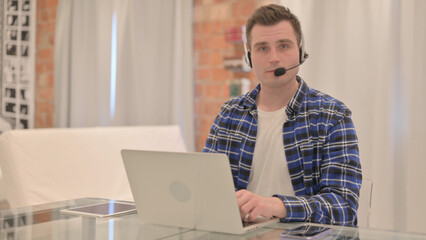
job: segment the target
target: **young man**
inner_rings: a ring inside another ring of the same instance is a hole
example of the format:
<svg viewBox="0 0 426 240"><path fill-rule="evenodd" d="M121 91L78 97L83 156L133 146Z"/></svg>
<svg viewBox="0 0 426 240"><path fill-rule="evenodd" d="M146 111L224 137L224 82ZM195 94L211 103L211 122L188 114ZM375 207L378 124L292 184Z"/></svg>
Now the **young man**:
<svg viewBox="0 0 426 240"><path fill-rule="evenodd" d="M248 56L256 78L260 83L250 92L225 103L213 124L203 151L225 153L229 158L242 219L251 221L260 216L267 217L276 216L285 222L292 221L304 221L352 226L357 224L357 214L359 192L362 178L357 137L351 117L351 112L342 102L309 87L297 74L300 65L307 56L302 49L302 34L299 21L287 8L277 5L269 5L258 8L247 21L246 30ZM287 69L279 73L273 72L281 68Z"/></svg>

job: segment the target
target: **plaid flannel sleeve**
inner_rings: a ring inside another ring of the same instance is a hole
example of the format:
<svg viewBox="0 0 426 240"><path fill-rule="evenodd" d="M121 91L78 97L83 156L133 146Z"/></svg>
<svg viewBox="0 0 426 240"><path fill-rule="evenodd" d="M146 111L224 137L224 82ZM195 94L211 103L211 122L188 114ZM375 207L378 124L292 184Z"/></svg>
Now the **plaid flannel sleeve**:
<svg viewBox="0 0 426 240"><path fill-rule="evenodd" d="M296 221L304 221L327 224L353 226L357 224L357 213L359 193L361 186L362 178L361 167L359 159L358 142L354 126L350 117L346 116L331 129L323 146L321 165L320 169L321 175L319 182L319 192L311 196L298 196L294 197L290 196L274 195L281 198L287 210L287 217L281 220L285 222Z"/></svg>
<svg viewBox="0 0 426 240"><path fill-rule="evenodd" d="M207 138L206 141L205 145L202 152L208 152L213 153L217 152L217 134L219 129L218 124L219 126L219 121L221 117L221 113L219 113L215 119L213 123Z"/></svg>

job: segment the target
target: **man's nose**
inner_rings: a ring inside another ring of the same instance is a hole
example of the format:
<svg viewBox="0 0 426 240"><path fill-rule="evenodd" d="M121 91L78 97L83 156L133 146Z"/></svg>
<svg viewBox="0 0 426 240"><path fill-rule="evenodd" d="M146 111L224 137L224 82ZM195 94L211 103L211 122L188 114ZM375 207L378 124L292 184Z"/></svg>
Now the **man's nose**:
<svg viewBox="0 0 426 240"><path fill-rule="evenodd" d="M269 59L270 63L280 62L278 61L280 61L278 57L277 51L275 50L271 50L270 53Z"/></svg>

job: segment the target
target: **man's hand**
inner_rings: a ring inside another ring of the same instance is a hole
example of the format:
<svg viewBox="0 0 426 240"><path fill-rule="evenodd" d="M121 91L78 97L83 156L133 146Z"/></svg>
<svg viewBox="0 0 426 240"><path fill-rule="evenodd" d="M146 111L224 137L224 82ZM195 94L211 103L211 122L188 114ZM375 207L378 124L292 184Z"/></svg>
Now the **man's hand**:
<svg viewBox="0 0 426 240"><path fill-rule="evenodd" d="M236 192L237 202L239 207L242 220L254 221L258 216L262 216L266 218L275 217L284 218L287 214L286 209L282 200L276 197L265 197L259 196L250 192L246 190L240 190ZM247 220L246 218L247 214L249 215Z"/></svg>

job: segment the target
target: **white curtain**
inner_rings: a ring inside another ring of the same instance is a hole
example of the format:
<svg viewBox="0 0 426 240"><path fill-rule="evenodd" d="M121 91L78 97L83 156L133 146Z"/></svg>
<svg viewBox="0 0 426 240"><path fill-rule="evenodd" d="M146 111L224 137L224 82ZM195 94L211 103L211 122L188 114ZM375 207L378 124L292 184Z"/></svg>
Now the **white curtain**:
<svg viewBox="0 0 426 240"><path fill-rule="evenodd" d="M426 118L426 67L426 0L320 0L278 0L273 2L281 3L290 8L300 19L305 38L306 48L310 56L301 68L300 75L313 87L329 94L344 102L352 111L360 143L360 152L364 178L372 179L374 183L370 226L376 228L395 229L405 231L426 232L426 206L424 202L426 198L426 158L423 152L426 148L426 127L424 123Z"/></svg>
<svg viewBox="0 0 426 240"><path fill-rule="evenodd" d="M58 5L55 46L55 127L73 127L139 125L153 125L180 124L189 151L194 149L193 96L192 30L192 1L182 0L163 0L149 1L127 0L60 0ZM116 32L116 40L114 40L114 32ZM116 73L110 70L116 68Z"/></svg>

